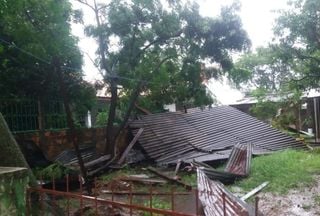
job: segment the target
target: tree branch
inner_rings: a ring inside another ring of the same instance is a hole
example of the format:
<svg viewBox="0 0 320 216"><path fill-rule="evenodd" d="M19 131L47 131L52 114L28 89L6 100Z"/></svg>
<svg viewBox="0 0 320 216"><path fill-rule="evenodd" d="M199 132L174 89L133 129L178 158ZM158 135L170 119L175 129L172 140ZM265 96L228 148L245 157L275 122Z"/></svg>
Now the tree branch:
<svg viewBox="0 0 320 216"><path fill-rule="evenodd" d="M159 42L165 42L165 41L173 38L178 37L182 34L183 30L181 30L172 35L167 37L163 38L160 37L154 40L147 45L138 52L136 56L132 59L134 60L136 59L144 52L150 47L155 44Z"/></svg>
<svg viewBox="0 0 320 216"><path fill-rule="evenodd" d="M92 9L94 12L95 10L96 9L85 0L75 0L78 1L80 3L85 5Z"/></svg>

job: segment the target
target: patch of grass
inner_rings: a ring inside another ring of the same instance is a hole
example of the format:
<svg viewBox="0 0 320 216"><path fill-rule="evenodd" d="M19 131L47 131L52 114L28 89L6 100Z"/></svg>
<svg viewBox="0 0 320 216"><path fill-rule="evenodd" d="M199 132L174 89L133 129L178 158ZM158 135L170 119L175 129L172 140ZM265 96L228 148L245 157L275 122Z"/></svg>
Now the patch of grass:
<svg viewBox="0 0 320 216"><path fill-rule="evenodd" d="M100 176L99 179L100 179L107 182L117 177L121 176L132 175L145 173L145 171L141 171L141 169L137 168L135 168L125 167L117 171L110 172Z"/></svg>
<svg viewBox="0 0 320 216"><path fill-rule="evenodd" d="M302 207L304 210L308 211L313 207L310 205L302 205Z"/></svg>
<svg viewBox="0 0 320 216"><path fill-rule="evenodd" d="M286 150L270 155L257 157L253 159L251 168L251 172L248 178L241 180L235 184L247 191L248 191L256 187L265 181L269 181L269 184L265 190L272 192L279 193L287 193L290 189L299 187L300 186L305 186L312 185L315 181L313 177L314 174L320 174L320 157L319 153L313 152L302 151L292 150Z"/></svg>
<svg viewBox="0 0 320 216"><path fill-rule="evenodd" d="M187 184L192 186L196 186L197 184L197 174L195 173L179 173L180 178L181 176L181 181Z"/></svg>
<svg viewBox="0 0 320 216"><path fill-rule="evenodd" d="M153 198L152 201L152 208L162 209L166 209L167 210L171 209L171 203L165 200L158 198ZM144 212L143 216L151 216L149 215L159 216L163 214L159 214L153 213L153 214L146 212ZM145 201L143 206L150 207L150 201Z"/></svg>
<svg viewBox="0 0 320 216"><path fill-rule="evenodd" d="M316 195L315 197L314 195L314 201L316 205L320 205L320 195Z"/></svg>

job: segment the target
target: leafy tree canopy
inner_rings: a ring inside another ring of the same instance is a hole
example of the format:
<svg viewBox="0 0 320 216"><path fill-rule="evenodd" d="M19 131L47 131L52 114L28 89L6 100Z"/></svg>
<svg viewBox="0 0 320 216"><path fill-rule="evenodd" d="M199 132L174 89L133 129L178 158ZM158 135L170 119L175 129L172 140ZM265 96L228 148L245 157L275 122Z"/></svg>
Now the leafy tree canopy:
<svg viewBox="0 0 320 216"><path fill-rule="evenodd" d="M39 98L60 98L57 80L52 67L52 59L55 57L60 58L63 69L65 81L74 103L81 98L90 104L89 100L94 94L92 87L82 79L82 74L81 70L82 62L82 57L77 45L77 38L71 35L70 28L70 24L76 12L71 9L71 5L68 1L56 0L36 1L38 0L26 0L12 1L0 0L0 86L1 96L8 97L21 97L25 96Z"/></svg>
<svg viewBox="0 0 320 216"><path fill-rule="evenodd" d="M104 66L100 55L99 62L105 70L105 80L108 84L111 79L116 78L118 85L122 86L123 95L128 95L136 89L137 83L141 82L143 95L139 102L153 110L169 103L192 104L197 106L212 103L212 99L207 95L205 87L202 82L205 78L218 77L233 67L231 55L235 52L244 50L250 46L250 42L237 14L239 8L238 4L223 8L218 16L214 18L200 16L198 5L192 1L185 3L181 1L168 1L164 2L159 0L133 0L129 1L121 0L113 0L107 5L95 5L99 10L100 26L87 26L86 31L88 35L98 38L103 38L102 45L99 49L103 49L106 60ZM215 70L205 70L204 64L216 64Z"/></svg>
<svg viewBox="0 0 320 216"><path fill-rule="evenodd" d="M284 88L289 91L293 89L298 89L319 88L320 74L320 1L316 0L293 0L288 2L289 9L280 12L280 15L276 22L274 30L275 40L266 48L257 48L256 53L245 55L237 64L238 68L242 69L247 72L250 71L251 82L257 87L261 87L274 92Z"/></svg>

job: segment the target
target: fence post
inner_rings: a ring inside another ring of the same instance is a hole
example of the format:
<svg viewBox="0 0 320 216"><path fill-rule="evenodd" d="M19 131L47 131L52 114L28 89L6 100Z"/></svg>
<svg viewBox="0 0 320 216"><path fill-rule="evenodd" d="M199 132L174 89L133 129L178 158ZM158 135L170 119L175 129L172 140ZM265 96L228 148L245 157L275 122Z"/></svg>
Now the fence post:
<svg viewBox="0 0 320 216"><path fill-rule="evenodd" d="M259 212L258 207L259 198L257 195L255 198L255 216L258 216Z"/></svg>
<svg viewBox="0 0 320 216"><path fill-rule="evenodd" d="M80 196L81 194L80 201L80 215L82 216L83 214L83 193L82 178L80 174L78 178L79 179L80 189L80 194L81 192Z"/></svg>
<svg viewBox="0 0 320 216"><path fill-rule="evenodd" d="M70 200L68 195L67 197L67 215L69 216L70 214ZM69 174L67 174L66 177L66 191L68 194L69 190Z"/></svg>
<svg viewBox="0 0 320 216"><path fill-rule="evenodd" d="M152 202L152 197L153 189L151 184L150 189L150 198L149 196L150 199L149 204L151 209L152 209L152 205L153 207ZM152 211L151 213L151 216L153 215Z"/></svg>
<svg viewBox="0 0 320 216"><path fill-rule="evenodd" d="M132 216L132 182L130 182L130 184L129 191L130 189L129 196L130 210L130 216Z"/></svg>
<svg viewBox="0 0 320 216"><path fill-rule="evenodd" d="M43 194L42 190L40 193L40 213L43 213L44 211L43 212L44 208ZM41 174L40 179L40 183L41 181L40 186L41 189L43 188L42 184L43 186L43 177Z"/></svg>
<svg viewBox="0 0 320 216"><path fill-rule="evenodd" d="M174 200L174 187L171 187L171 206L173 212L174 210L175 205Z"/></svg>
<svg viewBox="0 0 320 216"><path fill-rule="evenodd" d="M197 187L195 190L195 197L196 211L196 215L198 215L199 203L199 193Z"/></svg>

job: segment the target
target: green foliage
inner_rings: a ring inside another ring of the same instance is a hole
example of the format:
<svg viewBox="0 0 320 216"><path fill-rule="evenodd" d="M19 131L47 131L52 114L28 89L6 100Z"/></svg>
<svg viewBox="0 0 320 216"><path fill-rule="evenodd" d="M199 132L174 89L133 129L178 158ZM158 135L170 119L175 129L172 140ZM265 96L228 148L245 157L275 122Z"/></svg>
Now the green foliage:
<svg viewBox="0 0 320 216"><path fill-rule="evenodd" d="M251 114L261 120L270 122L273 126L277 128L286 130L289 125L293 124L296 128L300 128L299 121L299 115L301 104L301 100L302 92L296 89L290 91L286 88L282 87L280 91L274 92L276 93L271 92L264 88L257 88L251 92L252 96L257 100L257 103L252 106L250 110Z"/></svg>
<svg viewBox="0 0 320 216"><path fill-rule="evenodd" d="M182 182L183 182L187 184L192 186L196 186L197 184L197 177L196 173L179 173L179 175L181 178Z"/></svg>
<svg viewBox="0 0 320 216"><path fill-rule="evenodd" d="M268 181L270 182L266 189L267 191L274 192L282 194L288 192L288 190L304 186L311 185L316 182L313 175L319 174L320 166L320 159L319 154L311 152L292 150L287 150L279 152L266 156L261 156L254 158L252 162L251 171L249 177L243 180L236 183L236 185L248 191L259 185L263 182Z"/></svg>
<svg viewBox="0 0 320 216"><path fill-rule="evenodd" d="M105 71L105 81L110 83L112 76L119 77L116 82L123 87L121 95L131 95L140 79L142 82L142 98L139 102L152 111L160 111L163 105L172 103L183 104L191 104L195 106L207 105L213 102L202 83L202 75L205 74L205 78L218 77L226 73L233 66L231 52L239 52L249 47L250 43L246 33L243 28L238 14L239 5L235 4L222 9L220 14L217 18L202 17L199 12L199 7L195 1L185 3L179 0L164 6L160 0L152 0L148 1L132 0L130 5L124 0L113 0L107 7L100 11L101 21L101 28L92 25L86 27L87 34L103 40L99 48L104 50L106 57L106 62L102 62L101 55L99 60L100 64ZM210 72L203 69L204 62L217 63L218 69ZM116 40L117 47L113 46Z"/></svg>
<svg viewBox="0 0 320 216"><path fill-rule="evenodd" d="M78 20L80 15L72 10L70 1L63 1L49 0L45 1L29 0L10 1L0 0L0 42L1 46L0 50L0 89L2 96L15 97L26 97L36 98L41 100L48 99L60 99L60 91L57 84L57 77L53 70L52 59L55 57L60 59L63 66L63 76L71 99L78 111L83 107L90 108L95 94L93 87L82 79L81 64L82 66L82 57L79 49L77 46L77 38L72 36L70 27L72 15L76 14Z"/></svg>
<svg viewBox="0 0 320 216"><path fill-rule="evenodd" d="M275 45L271 45L266 48L260 47L255 50L255 53L249 53L242 56L238 61L235 66L238 70L238 72L244 71L245 76L250 81L248 82L249 86L259 87L259 88L268 90L269 91L279 91L284 84L290 80L293 76L292 72L288 64L283 64L283 60L280 52Z"/></svg>
<svg viewBox="0 0 320 216"><path fill-rule="evenodd" d="M16 215L21 216L25 215L26 209L26 204L25 206L26 200L25 201L26 196L26 189L28 185L29 181L29 177L18 176L14 176L6 177L5 174L4 175L5 177L2 177L0 181L0 214L3 215Z"/></svg>
<svg viewBox="0 0 320 216"><path fill-rule="evenodd" d="M52 180L52 178L58 179L62 178L66 175L71 173L72 171L61 164L59 163L54 163L44 168L35 168L33 171L33 172L37 178L41 178L45 180Z"/></svg>
<svg viewBox="0 0 320 216"><path fill-rule="evenodd" d="M277 91L283 88L298 89L302 90L306 89L319 87L320 73L319 65L320 61L320 37L318 33L320 22L320 18L319 14L320 8L320 2L317 0L293 0L288 2L288 9L281 11L274 28L274 32L275 38L274 42L265 48L259 48L253 53L243 56L237 64L237 67L251 72L251 84L274 91Z"/></svg>
<svg viewBox="0 0 320 216"><path fill-rule="evenodd" d="M262 88L258 88L258 89L252 91L252 93L253 97L257 99L257 103L250 108L250 110L251 114L261 120L265 121L270 120L275 117L279 108L280 108L279 103L272 101L271 101L267 98L268 94L266 89Z"/></svg>
<svg viewBox="0 0 320 216"><path fill-rule="evenodd" d="M99 112L96 117L95 127L102 127L106 126L108 117L108 112L106 111L101 111L103 112Z"/></svg>
<svg viewBox="0 0 320 216"><path fill-rule="evenodd" d="M168 210L171 209L171 203L166 200L155 197L153 197L152 202L152 208L160 209L164 209ZM143 215L145 216L154 215L159 216L163 214L147 213L146 211ZM150 207L150 201L148 200L144 202L144 206L149 207Z"/></svg>

